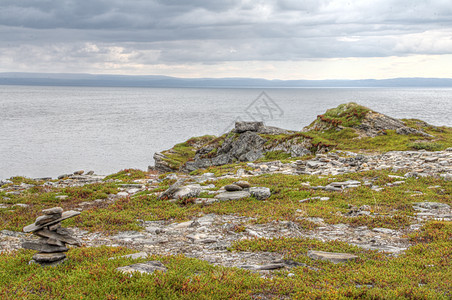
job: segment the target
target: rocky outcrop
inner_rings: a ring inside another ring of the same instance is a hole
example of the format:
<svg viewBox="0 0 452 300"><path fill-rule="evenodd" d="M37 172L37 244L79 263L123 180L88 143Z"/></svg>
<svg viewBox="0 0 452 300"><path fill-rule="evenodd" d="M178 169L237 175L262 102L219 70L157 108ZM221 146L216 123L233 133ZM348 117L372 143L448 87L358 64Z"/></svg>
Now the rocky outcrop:
<svg viewBox="0 0 452 300"><path fill-rule="evenodd" d="M395 130L397 134L406 135L419 135L427 137L433 137L421 130L410 127L401 120L376 112L366 107L351 102L349 103L340 105L336 108L330 109L323 115L319 115L315 121L308 126L304 128L304 131L325 131L333 129L340 131L346 128L352 128L361 137L374 137L386 134L386 130ZM424 122L424 127L431 126Z"/></svg>
<svg viewBox="0 0 452 300"><path fill-rule="evenodd" d="M264 157L267 152L281 152L286 153L291 157L299 157L307 154L311 154L314 147L311 142L311 139L291 131L275 127L266 126L261 122L236 122L235 127L232 131L225 135L209 142L195 149L195 153L193 158L188 160L183 164L175 167L176 163L172 165L170 155L164 153L154 153L155 169L162 172L179 171L190 172L202 168L247 161L254 161Z"/></svg>

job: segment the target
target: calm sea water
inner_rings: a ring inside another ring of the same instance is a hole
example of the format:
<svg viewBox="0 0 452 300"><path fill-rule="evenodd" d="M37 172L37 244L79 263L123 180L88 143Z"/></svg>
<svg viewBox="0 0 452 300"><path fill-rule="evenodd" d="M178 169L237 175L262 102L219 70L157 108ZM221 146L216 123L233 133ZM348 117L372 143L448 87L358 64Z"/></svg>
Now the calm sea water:
<svg viewBox="0 0 452 300"><path fill-rule="evenodd" d="M18 175L32 177L55 176L81 169L95 171L99 174L108 174L126 168L137 168L144 169L153 164L152 153L166 149L193 136L208 134L218 135L227 131L235 120L264 120L266 124L294 130L300 130L314 120L317 115L339 104L352 101L397 118L418 118L435 125L452 126L452 89L350 88L292 89L265 89L266 96L261 94L262 89L225 89L139 88L66 87L0 86L0 179Z"/></svg>

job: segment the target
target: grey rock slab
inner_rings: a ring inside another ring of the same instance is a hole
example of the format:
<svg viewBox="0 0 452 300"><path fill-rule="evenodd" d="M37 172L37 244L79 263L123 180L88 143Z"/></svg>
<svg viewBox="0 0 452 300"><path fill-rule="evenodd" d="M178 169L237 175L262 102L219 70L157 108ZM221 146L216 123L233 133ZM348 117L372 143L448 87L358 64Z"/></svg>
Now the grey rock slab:
<svg viewBox="0 0 452 300"><path fill-rule="evenodd" d="M61 215L63 213L63 209L60 207L55 207L51 208L42 210L42 214L43 213L47 215L52 215L57 214Z"/></svg>
<svg viewBox="0 0 452 300"><path fill-rule="evenodd" d="M250 194L259 200L264 200L270 197L271 195L271 193L270 188L264 187L251 187L249 190Z"/></svg>
<svg viewBox="0 0 452 300"><path fill-rule="evenodd" d="M186 180L185 178L180 178L182 179L179 179L172 185L166 190L161 194L158 197L158 199L169 198L171 198L174 193L181 187Z"/></svg>
<svg viewBox="0 0 452 300"><path fill-rule="evenodd" d="M48 238L46 242L48 245L55 246L65 246L65 244L64 243L60 241L55 239L49 238L49 240Z"/></svg>
<svg viewBox="0 0 452 300"><path fill-rule="evenodd" d="M173 194L173 197L176 199L180 199L197 197L200 194L201 190L201 186L198 184L192 184L194 185L189 185L178 188Z"/></svg>
<svg viewBox="0 0 452 300"><path fill-rule="evenodd" d="M245 191L238 191L234 192L227 192L221 193L215 196L215 198L221 201L233 200L237 200L250 197L251 195L249 192Z"/></svg>
<svg viewBox="0 0 452 300"><path fill-rule="evenodd" d="M325 186L324 190L327 191L341 191L343 190L339 187L328 185L329 186ZM345 185L344 187L346 187Z"/></svg>
<svg viewBox="0 0 452 300"><path fill-rule="evenodd" d="M139 272L143 274L145 273L150 274L154 273L156 271L166 272L168 270L167 269L161 262L157 261L147 261L149 262L139 263L127 266L117 268L116 270L122 272L122 273L131 274L135 272Z"/></svg>
<svg viewBox="0 0 452 300"><path fill-rule="evenodd" d="M53 214L51 215L46 215L40 216L36 219L35 224L35 225L40 226L38 225L43 225L55 220L61 218L62 215L60 214Z"/></svg>
<svg viewBox="0 0 452 300"><path fill-rule="evenodd" d="M51 262L38 262L33 259L29 261L29 264L38 264L43 267L55 267L63 263L67 260L65 257L64 259Z"/></svg>
<svg viewBox="0 0 452 300"><path fill-rule="evenodd" d="M418 207L426 209L431 209L429 210L436 209L450 209L450 207L448 204L436 202L420 202L413 205L416 207Z"/></svg>
<svg viewBox="0 0 452 300"><path fill-rule="evenodd" d="M24 242L22 243L22 247L26 249L36 250L37 251L46 253L61 252L66 252L70 249L64 246L54 246L37 242L32 242L28 241L30 242Z"/></svg>
<svg viewBox="0 0 452 300"><path fill-rule="evenodd" d="M66 254L63 252L58 252L56 253L37 253L33 255L33 259L37 262L42 263L49 263L62 260L66 258Z"/></svg>
<svg viewBox="0 0 452 300"><path fill-rule="evenodd" d="M65 211L67 212L63 212L61 218L59 218L46 224L42 225L31 224L23 228L23 231L27 233L29 232L33 232L45 227L46 226L52 225L66 219L76 216L80 214L80 212L76 211Z"/></svg>
<svg viewBox="0 0 452 300"><path fill-rule="evenodd" d="M334 263L341 263L358 259L359 257L355 255L347 253L338 253L330 252L318 251L310 250L306 255L312 259L319 260L323 260L330 261Z"/></svg>
<svg viewBox="0 0 452 300"><path fill-rule="evenodd" d="M43 228L43 229L37 231L34 233L38 236L57 240L68 244L73 245L81 246L81 242L76 239L68 235L65 235L59 234L53 231L48 230Z"/></svg>

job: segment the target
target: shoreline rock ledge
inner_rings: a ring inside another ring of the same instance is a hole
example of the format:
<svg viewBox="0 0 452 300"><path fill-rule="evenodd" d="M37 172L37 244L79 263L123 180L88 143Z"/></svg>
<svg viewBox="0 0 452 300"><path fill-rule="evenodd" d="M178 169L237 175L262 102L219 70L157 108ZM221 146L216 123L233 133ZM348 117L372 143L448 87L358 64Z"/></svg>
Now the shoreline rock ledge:
<svg viewBox="0 0 452 300"><path fill-rule="evenodd" d="M23 242L22 247L26 249L36 250L39 253L34 254L30 263L37 263L43 266L53 266L59 264L65 260L66 256L65 252L69 250L66 245L81 246L81 243L76 239L71 236L71 231L65 228L61 227L61 221L79 215L81 212L73 211L66 211L65 213L61 207L55 207L42 210L43 215L38 217L34 223L24 227L23 230L26 233L31 233L40 238Z"/></svg>

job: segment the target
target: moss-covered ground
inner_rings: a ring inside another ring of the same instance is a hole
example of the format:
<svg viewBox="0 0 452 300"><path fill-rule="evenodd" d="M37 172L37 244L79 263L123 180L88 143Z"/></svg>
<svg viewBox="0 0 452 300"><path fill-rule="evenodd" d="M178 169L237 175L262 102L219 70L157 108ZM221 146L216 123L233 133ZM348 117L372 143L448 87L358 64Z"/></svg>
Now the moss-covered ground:
<svg viewBox="0 0 452 300"><path fill-rule="evenodd" d="M0 254L0 295L7 299L81 299L198 299L282 299L286 298L317 299L363 298L368 299L450 299L452 271L451 265L452 227L451 222L431 221L415 234L407 236L414 245L402 255L395 257L372 251L368 251L337 241L325 242L302 238L253 239L237 241L229 251L269 251L281 253L287 259L307 264L312 268L300 266L289 270L275 271L270 279L245 270L213 266L203 261L179 256L156 256L152 258L163 262L168 268L168 272L148 275L135 274L131 276L116 272L115 268L143 260L128 259L108 260L109 257L132 253L128 248L80 248L70 250L68 262L53 268L44 268L27 264L34 252L25 250ZM365 186L338 192L328 192L309 189L305 184L324 185L329 182L353 179L363 182L367 180L381 186L397 180L387 175L403 175L384 171L372 171L331 177L273 174L249 177L248 181L254 186L265 186L271 188L272 196L264 202L253 198L212 204L207 206L187 202L172 203L165 200L158 200L153 192L165 190L174 180L165 179L153 190L140 193L131 197L121 198L110 204L95 202L78 217L64 221L64 226L74 226L94 232L113 233L126 230L143 230L137 220L155 220L182 221L197 217L200 213L231 214L252 217L254 222L265 223L274 220L287 220L295 222L305 229L316 228L316 224L307 221L305 217L320 217L330 224L344 223L354 226L382 227L396 229L406 228L414 219L413 203L424 201L440 202L452 205L452 184L442 179L430 177L416 179L408 178L404 184L386 188L378 193ZM60 189L37 186L19 195L0 194L10 199L2 202L9 204L24 203L29 207L12 206L0 209L0 228L20 231L22 227L33 222L41 209L57 205L71 210L81 202L105 198L118 192L120 184L132 182L131 179L147 178L147 173L136 170L126 170L111 176L103 183ZM360 257L358 261L340 264L312 260L306 256L307 250L338 251L356 254ZM350 205L356 206L367 205L371 206L371 216L352 217L345 215ZM313 196L328 196L330 201L311 201L302 203L298 201ZM214 181L215 190L236 180L231 178ZM236 170L231 164L211 171ZM39 184L23 177L15 183ZM66 199L57 199L55 195L68 195Z"/></svg>

